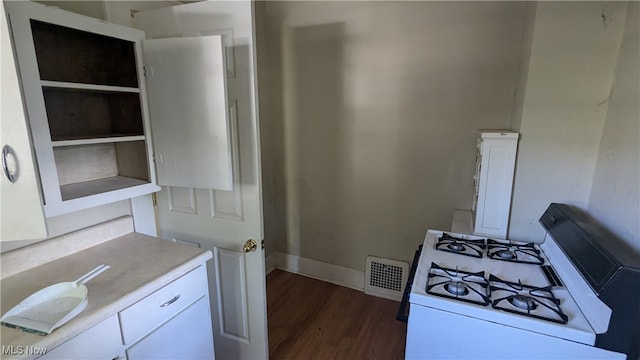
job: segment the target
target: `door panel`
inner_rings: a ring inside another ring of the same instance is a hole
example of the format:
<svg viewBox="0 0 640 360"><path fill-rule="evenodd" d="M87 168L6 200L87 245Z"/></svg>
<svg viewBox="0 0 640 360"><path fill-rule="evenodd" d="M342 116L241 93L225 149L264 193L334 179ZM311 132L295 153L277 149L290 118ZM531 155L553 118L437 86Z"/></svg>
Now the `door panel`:
<svg viewBox="0 0 640 360"><path fill-rule="evenodd" d="M169 211L178 212L189 214L197 215L197 211L195 201L195 190L192 188L177 187L171 186L167 186L166 189L168 197L168 201Z"/></svg>
<svg viewBox="0 0 640 360"><path fill-rule="evenodd" d="M266 294L263 250L259 247L255 252L243 253L242 247L247 239L263 240L262 204L258 124L257 111L254 37L252 20L253 12L251 1L220 2L216 1L181 5L163 9L136 13L134 21L137 27L145 31L147 38L187 37L220 35L225 48L226 88L229 124L233 187L228 191L193 185L177 188L164 186L158 197L158 218L161 237L199 243L204 248L212 249L215 255L214 266L209 267L210 291L216 359L263 359L268 357L266 318Z"/></svg>
<svg viewBox="0 0 640 360"><path fill-rule="evenodd" d="M246 283L242 280L246 277L245 270L245 258L243 254L236 251L230 251L219 248L216 250L215 259L218 302L221 305L219 309L220 327L219 331L222 336L249 344L250 343L248 326L249 322L247 307L247 294ZM227 311L220 311L223 309Z"/></svg>

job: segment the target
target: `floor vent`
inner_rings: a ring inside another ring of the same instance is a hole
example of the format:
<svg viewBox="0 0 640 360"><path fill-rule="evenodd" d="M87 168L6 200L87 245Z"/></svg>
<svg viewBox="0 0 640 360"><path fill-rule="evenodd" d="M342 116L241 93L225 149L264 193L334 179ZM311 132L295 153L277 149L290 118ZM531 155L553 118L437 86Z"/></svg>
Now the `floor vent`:
<svg viewBox="0 0 640 360"><path fill-rule="evenodd" d="M408 276L408 264L404 262L370 256L367 257L365 280L365 293L371 295L399 301L401 300Z"/></svg>

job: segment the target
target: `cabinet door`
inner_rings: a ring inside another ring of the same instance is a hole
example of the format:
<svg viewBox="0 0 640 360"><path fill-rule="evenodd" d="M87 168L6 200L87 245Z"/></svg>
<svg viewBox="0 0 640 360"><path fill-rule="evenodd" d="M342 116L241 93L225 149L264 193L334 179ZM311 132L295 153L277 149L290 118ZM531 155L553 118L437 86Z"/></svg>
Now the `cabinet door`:
<svg viewBox="0 0 640 360"><path fill-rule="evenodd" d="M143 42L152 132L154 140L155 156L158 184L164 185L222 190L233 190L231 147L231 133L228 120L224 60L221 35L198 37L171 38L148 40Z"/></svg>
<svg viewBox="0 0 640 360"><path fill-rule="evenodd" d="M120 330L117 315L114 315L103 321L43 355L37 360L94 359L113 359L118 358L122 347L122 343L120 335Z"/></svg>
<svg viewBox="0 0 640 360"><path fill-rule="evenodd" d="M503 136L495 135L482 141L479 164L478 195L476 206L476 215L474 233L481 235L506 238L509 216L517 142L517 134L509 133Z"/></svg>
<svg viewBox="0 0 640 360"><path fill-rule="evenodd" d="M10 176L3 171L0 182L1 230L0 241L29 240L47 238L46 224L41 201L40 187L38 181L32 154L27 124L24 111L21 90L18 83L16 67L8 31L8 25L3 2L0 2L0 19L1 37L0 42L1 86L1 118L0 147Z"/></svg>
<svg viewBox="0 0 640 360"><path fill-rule="evenodd" d="M147 359L214 359L213 339L209 308L209 299L205 296L141 340L126 351L128 360Z"/></svg>

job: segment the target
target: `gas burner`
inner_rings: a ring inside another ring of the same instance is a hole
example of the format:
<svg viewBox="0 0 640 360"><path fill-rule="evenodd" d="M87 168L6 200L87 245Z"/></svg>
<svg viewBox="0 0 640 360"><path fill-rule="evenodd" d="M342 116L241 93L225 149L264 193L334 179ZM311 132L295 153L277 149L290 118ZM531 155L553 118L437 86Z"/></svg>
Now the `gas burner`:
<svg viewBox="0 0 640 360"><path fill-rule="evenodd" d="M499 259L503 260L507 260L507 261L516 259L516 256L512 251L508 250L500 250L495 253L495 256Z"/></svg>
<svg viewBox="0 0 640 360"><path fill-rule="evenodd" d="M508 301L513 305L518 308L529 311L532 310L536 309L537 306L535 302L535 299L530 296L524 295L515 295L513 296L508 298Z"/></svg>
<svg viewBox="0 0 640 360"><path fill-rule="evenodd" d="M470 292L469 291L464 283L460 281L450 281L444 285L445 290L454 295L462 295L462 296L466 295Z"/></svg>
<svg viewBox="0 0 640 360"><path fill-rule="evenodd" d="M455 237L444 232L441 237L439 237L435 247L438 250L474 257L481 258L486 247L484 238L475 240Z"/></svg>
<svg viewBox="0 0 640 360"><path fill-rule="evenodd" d="M563 324L568 323L568 316L564 314L560 307L560 300L555 297L550 286L540 287L531 286L523 284L519 281L516 283L503 280L491 274L489 277L489 291L491 299L491 304L493 308L502 310L513 313Z"/></svg>
<svg viewBox="0 0 640 360"><path fill-rule="evenodd" d="M484 271L475 273L467 272L455 269L450 269L444 268L432 262L427 281L426 292L433 295L449 298L485 306L490 304L490 300L486 295L488 283L484 277Z"/></svg>
<svg viewBox="0 0 640 360"><path fill-rule="evenodd" d="M487 239L487 256L492 259L521 263L541 265L544 264L544 260L539 249L532 243L517 243Z"/></svg>
<svg viewBox="0 0 640 360"><path fill-rule="evenodd" d="M456 241L453 242L447 245L447 248L455 252L462 252L466 249L464 245Z"/></svg>

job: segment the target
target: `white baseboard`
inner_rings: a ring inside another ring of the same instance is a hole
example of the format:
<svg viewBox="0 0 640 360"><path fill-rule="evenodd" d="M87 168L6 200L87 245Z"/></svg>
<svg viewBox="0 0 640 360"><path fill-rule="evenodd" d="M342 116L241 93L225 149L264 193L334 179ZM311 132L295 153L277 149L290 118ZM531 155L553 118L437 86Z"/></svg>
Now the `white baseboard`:
<svg viewBox="0 0 640 360"><path fill-rule="evenodd" d="M266 269L267 273L276 268L334 284L362 291L364 290L364 281L365 275L363 271L359 271L344 267L302 257L278 252L274 252L266 258Z"/></svg>
<svg viewBox="0 0 640 360"><path fill-rule="evenodd" d="M267 275L277 268L277 257L278 259L280 253L273 251L270 255L265 258L265 274Z"/></svg>

